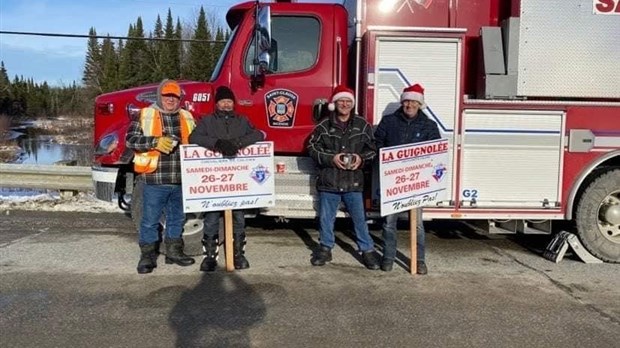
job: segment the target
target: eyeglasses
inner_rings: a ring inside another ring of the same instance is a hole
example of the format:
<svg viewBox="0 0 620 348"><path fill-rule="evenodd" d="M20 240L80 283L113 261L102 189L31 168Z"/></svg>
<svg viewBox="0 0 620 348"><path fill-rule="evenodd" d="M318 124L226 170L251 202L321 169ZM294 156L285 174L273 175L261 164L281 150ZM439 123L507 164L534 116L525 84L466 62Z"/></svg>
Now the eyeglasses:
<svg viewBox="0 0 620 348"><path fill-rule="evenodd" d="M342 104L353 104L353 101L349 99L340 99L336 101L337 103Z"/></svg>
<svg viewBox="0 0 620 348"><path fill-rule="evenodd" d="M413 100L405 100L401 103L406 104L411 104L421 106L421 103L419 101Z"/></svg>

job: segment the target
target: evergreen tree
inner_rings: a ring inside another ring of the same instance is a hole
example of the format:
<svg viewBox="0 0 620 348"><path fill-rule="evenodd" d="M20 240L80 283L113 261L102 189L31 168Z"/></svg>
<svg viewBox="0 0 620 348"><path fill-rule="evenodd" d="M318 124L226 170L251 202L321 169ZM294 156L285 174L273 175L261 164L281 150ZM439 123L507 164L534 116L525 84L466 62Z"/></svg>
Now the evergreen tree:
<svg viewBox="0 0 620 348"><path fill-rule="evenodd" d="M138 84L137 68L136 63L136 46L135 44L136 40L127 39L124 47L122 47L119 66L119 82L121 88L127 88L135 86ZM128 38L135 37L135 30L133 24L130 24L127 36Z"/></svg>
<svg viewBox="0 0 620 348"><path fill-rule="evenodd" d="M152 70L151 77L151 81L159 81L163 79L164 75L163 70L164 70L163 63L163 54L166 43L162 40L164 37L163 25L160 17L158 14L155 24L154 32L152 37L158 40L151 40L149 43L151 55L151 66Z"/></svg>
<svg viewBox="0 0 620 348"><path fill-rule="evenodd" d="M208 81L213 70L213 54L211 44L212 36L208 28L204 8L201 6L194 33L192 37L195 40L200 40L191 42L189 46L187 78L189 79L201 81Z"/></svg>
<svg viewBox="0 0 620 348"><path fill-rule="evenodd" d="M9 79L8 74L3 61L1 61L0 64L0 114L10 114L10 109L12 102L12 97L11 84Z"/></svg>
<svg viewBox="0 0 620 348"><path fill-rule="evenodd" d="M179 41L179 60L180 78L187 79L188 62L187 53L186 55L188 45L183 42ZM184 38L185 33L183 31L181 23L178 17L175 29L175 33L174 37L179 40Z"/></svg>
<svg viewBox="0 0 620 348"><path fill-rule="evenodd" d="M221 55L225 45L225 40L224 33L221 27L218 27L217 30L215 38L216 41L213 46L213 56L212 65L214 69Z"/></svg>
<svg viewBox="0 0 620 348"><path fill-rule="evenodd" d="M153 64L152 60L149 56L149 52L146 40L133 40L135 46L134 51L135 55L136 73L137 81L136 85L140 85L153 82L151 73ZM144 31L141 17L138 17L135 28L135 37L140 38L146 38Z"/></svg>
<svg viewBox="0 0 620 348"><path fill-rule="evenodd" d="M101 49L96 36L96 31L94 27L89 28L89 37L87 46L87 50L82 80L86 88L90 89L97 93L102 92L100 80L101 76Z"/></svg>
<svg viewBox="0 0 620 348"><path fill-rule="evenodd" d="M119 72L120 88L126 88L133 87L152 82L151 71L151 63L148 58L147 45L143 39L145 37L141 19L139 16L135 25L130 25L128 32L128 38L122 51ZM141 39L133 40L130 38L143 38Z"/></svg>
<svg viewBox="0 0 620 348"><path fill-rule="evenodd" d="M173 24L172 14L170 9L168 9L166 24L164 31L164 38L168 40L163 45L160 57L162 72L162 77L176 79L180 78L180 49L181 47L180 42L171 40L176 39L176 35Z"/></svg>
<svg viewBox="0 0 620 348"><path fill-rule="evenodd" d="M117 53L115 49L114 44L108 35L103 41L101 52L102 60L102 71L101 88L103 93L110 92L116 90L120 87L118 79L118 58Z"/></svg>

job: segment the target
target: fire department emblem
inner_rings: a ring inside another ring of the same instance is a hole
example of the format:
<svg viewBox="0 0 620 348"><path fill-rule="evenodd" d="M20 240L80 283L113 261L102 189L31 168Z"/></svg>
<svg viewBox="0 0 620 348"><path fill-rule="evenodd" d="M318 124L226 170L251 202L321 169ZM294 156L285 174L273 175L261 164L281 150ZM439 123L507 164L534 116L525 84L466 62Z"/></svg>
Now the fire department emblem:
<svg viewBox="0 0 620 348"><path fill-rule="evenodd" d="M440 163L434 167L433 175L432 176L437 182L441 182L447 169L446 168L443 164Z"/></svg>
<svg viewBox="0 0 620 348"><path fill-rule="evenodd" d="M271 174L268 169L269 168L262 166L264 165L257 165L259 166L253 168L251 174L251 178L257 182L258 184L262 184L269 178Z"/></svg>
<svg viewBox="0 0 620 348"><path fill-rule="evenodd" d="M293 127L298 102L298 98L297 94L289 90L283 89L271 90L265 94L265 103L269 126L276 128L289 128Z"/></svg>

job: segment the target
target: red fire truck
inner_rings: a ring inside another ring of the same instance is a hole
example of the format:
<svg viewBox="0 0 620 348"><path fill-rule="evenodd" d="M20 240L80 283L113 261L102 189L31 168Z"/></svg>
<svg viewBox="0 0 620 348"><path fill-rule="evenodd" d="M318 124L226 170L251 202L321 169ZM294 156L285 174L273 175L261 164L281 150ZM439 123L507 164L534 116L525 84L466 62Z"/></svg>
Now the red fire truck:
<svg viewBox="0 0 620 348"><path fill-rule="evenodd" d="M213 93L216 86L227 85L236 92L236 110L245 115L275 143L276 161L285 164L286 172L276 174L276 206L259 212L263 215L288 218L315 217L314 165L304 152L308 135L324 113L325 102L336 85L346 83L357 91L357 112L374 124L399 106L399 95L404 87L419 82L426 88L427 113L438 125L443 137L449 138L451 166L447 199L425 209L425 219L461 219L474 222L491 233L552 233L552 221L574 221L579 238L588 251L604 261L620 262L620 38L620 0L571 0L559 1L525 0L355 0L337 4L300 3L292 1L276 1L271 3L245 2L230 8L226 18L232 33L209 82L181 81L185 95L181 105L199 118L214 109ZM132 174L132 153L125 148L124 135L130 119L155 100L155 84L98 96L95 108L95 151L93 173L97 197L107 200L118 199L121 208L130 208L125 197L132 192L134 214L139 216L140 182ZM184 236L199 238L202 223L199 215L188 216ZM376 200L376 185L368 185L369 215Z"/></svg>

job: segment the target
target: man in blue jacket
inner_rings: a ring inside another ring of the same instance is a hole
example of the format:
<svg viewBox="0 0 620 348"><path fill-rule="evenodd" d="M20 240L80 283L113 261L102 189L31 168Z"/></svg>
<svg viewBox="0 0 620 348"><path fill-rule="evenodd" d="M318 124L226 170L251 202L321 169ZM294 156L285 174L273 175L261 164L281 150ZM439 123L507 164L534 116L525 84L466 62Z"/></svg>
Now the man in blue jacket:
<svg viewBox="0 0 620 348"><path fill-rule="evenodd" d="M425 107L424 98L424 89L418 83L404 89L400 99L401 107L393 113L382 118L374 134L377 148L389 147L398 145L407 144L439 139L440 134L436 123L428 118L421 110ZM385 216L382 233L384 242L384 251L380 269L387 272L392 270L396 252L396 238L398 213ZM427 274L427 267L425 263L425 232L422 219L422 209L418 207L416 211L417 221L416 231L417 237L417 274Z"/></svg>

